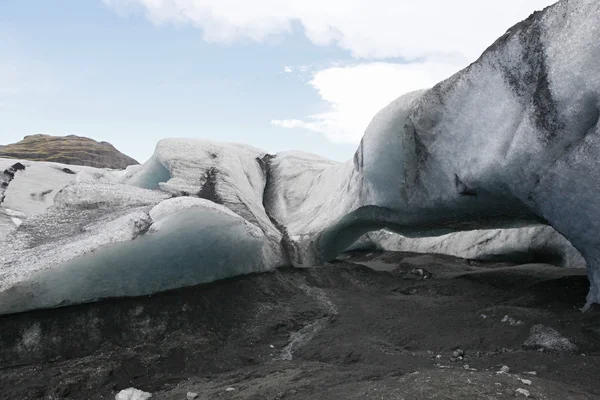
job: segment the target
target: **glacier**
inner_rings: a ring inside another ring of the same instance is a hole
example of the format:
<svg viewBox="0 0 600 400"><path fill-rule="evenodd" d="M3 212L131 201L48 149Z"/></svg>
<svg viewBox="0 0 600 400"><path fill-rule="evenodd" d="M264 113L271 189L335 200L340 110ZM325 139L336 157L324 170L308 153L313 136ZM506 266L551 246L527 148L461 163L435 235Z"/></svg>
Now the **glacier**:
<svg viewBox="0 0 600 400"><path fill-rule="evenodd" d="M352 249L369 249L421 253L433 253L449 255L473 260L488 261L504 261L520 263L546 263L565 268L585 268L586 262L578 251L562 236L549 226L534 226L523 228L484 230L477 230L458 232L440 236L419 238L410 238L385 230L370 232L364 235L356 243L352 245Z"/></svg>
<svg viewBox="0 0 600 400"><path fill-rule="evenodd" d="M9 169L18 161L26 168L6 174L0 205L0 314L86 302L109 297L142 295L292 264L297 267L318 265L331 260L346 249L363 246L406 251L439 252L470 258L490 259L506 252L520 254L535 251L554 256L563 267L587 267L590 283L587 305L600 302L600 202L596 199L600 181L600 124L600 63L600 2L589 0L562 0L509 29L473 64L430 89L404 94L373 117L353 158L342 164L303 152L289 151L272 155L250 146L195 139L163 139L148 162L118 171L1 159L0 168Z"/></svg>

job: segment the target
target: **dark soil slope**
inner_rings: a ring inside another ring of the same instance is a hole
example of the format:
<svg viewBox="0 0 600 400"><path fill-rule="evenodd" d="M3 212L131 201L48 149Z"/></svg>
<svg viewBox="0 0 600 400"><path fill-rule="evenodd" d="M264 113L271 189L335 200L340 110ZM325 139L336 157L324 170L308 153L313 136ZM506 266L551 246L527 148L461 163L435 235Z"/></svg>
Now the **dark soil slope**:
<svg viewBox="0 0 600 400"><path fill-rule="evenodd" d="M521 397L524 389L535 399L600 399L600 311L579 312L589 285L584 271L563 269L543 264L516 265L474 262L450 257L399 253L352 253L329 265L307 269L286 268L138 298L112 299L96 303L0 317L0 399L113 399L118 391L132 386L153 393L152 399L185 400L187 392L196 392L200 399L498 399ZM508 373L498 373L503 365L510 367Z"/></svg>

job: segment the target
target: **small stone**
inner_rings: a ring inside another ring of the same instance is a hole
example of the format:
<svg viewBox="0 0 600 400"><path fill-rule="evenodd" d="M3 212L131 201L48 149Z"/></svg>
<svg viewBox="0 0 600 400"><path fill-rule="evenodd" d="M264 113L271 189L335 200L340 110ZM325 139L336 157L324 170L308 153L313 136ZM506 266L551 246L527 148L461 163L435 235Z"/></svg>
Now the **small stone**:
<svg viewBox="0 0 600 400"><path fill-rule="evenodd" d="M461 359L461 357L463 357L465 353L464 352L462 349L456 349L452 354L454 358Z"/></svg>
<svg viewBox="0 0 600 400"><path fill-rule="evenodd" d="M526 385L531 385L532 383L532 381L527 379L520 379L521 382Z"/></svg>
<svg viewBox="0 0 600 400"><path fill-rule="evenodd" d="M229 387L224 390L227 392L231 392L236 390L236 389L232 387Z"/></svg>
<svg viewBox="0 0 600 400"><path fill-rule="evenodd" d="M471 367L467 364L463 365L463 367L465 370L469 370L470 368Z"/></svg>
<svg viewBox="0 0 600 400"><path fill-rule="evenodd" d="M276 347L274 345L270 345L270 348L273 349Z"/></svg>
<svg viewBox="0 0 600 400"><path fill-rule="evenodd" d="M512 326L524 325L523 324L523 322L519 320L517 320L513 318L508 315L505 315L501 321L503 323L507 323Z"/></svg>
<svg viewBox="0 0 600 400"><path fill-rule="evenodd" d="M531 395L529 391L525 389L519 388L516 391L516 395L521 395L527 398L529 398Z"/></svg>
<svg viewBox="0 0 600 400"><path fill-rule="evenodd" d="M426 279L431 278L432 274L428 271L421 268L416 268L410 271L414 275L421 277L422 279Z"/></svg>
<svg viewBox="0 0 600 400"><path fill-rule="evenodd" d="M508 366L504 365L500 368L500 372L505 373L509 373L510 369Z"/></svg>
<svg viewBox="0 0 600 400"><path fill-rule="evenodd" d="M442 357L442 355L438 355L440 354L436 355L436 359L441 359Z"/></svg>
<svg viewBox="0 0 600 400"><path fill-rule="evenodd" d="M198 393L192 392L188 392L187 394L187 398L188 400L192 400L196 399L199 396Z"/></svg>
<svg viewBox="0 0 600 400"><path fill-rule="evenodd" d="M152 397L152 394L132 387L131 388L125 389L121 391L115 396L115 400L146 400Z"/></svg>
<svg viewBox="0 0 600 400"><path fill-rule="evenodd" d="M529 375L536 376L537 374L537 372L535 371L528 371L530 372L526 372L524 373Z"/></svg>

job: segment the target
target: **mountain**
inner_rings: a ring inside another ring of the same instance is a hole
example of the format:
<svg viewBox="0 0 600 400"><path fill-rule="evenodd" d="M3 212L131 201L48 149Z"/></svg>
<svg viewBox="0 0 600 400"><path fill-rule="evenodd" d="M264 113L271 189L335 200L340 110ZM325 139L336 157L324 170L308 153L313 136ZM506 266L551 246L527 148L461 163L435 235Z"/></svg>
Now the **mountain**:
<svg viewBox="0 0 600 400"><path fill-rule="evenodd" d="M118 151L114 146L107 142L98 142L92 139L75 135L61 136L54 136L37 134L25 136L23 140L13 144L0 145L0 157L5 158L23 159L39 161L49 161L58 163L87 166L100 168L123 169L130 165L135 165L139 164L136 160Z"/></svg>

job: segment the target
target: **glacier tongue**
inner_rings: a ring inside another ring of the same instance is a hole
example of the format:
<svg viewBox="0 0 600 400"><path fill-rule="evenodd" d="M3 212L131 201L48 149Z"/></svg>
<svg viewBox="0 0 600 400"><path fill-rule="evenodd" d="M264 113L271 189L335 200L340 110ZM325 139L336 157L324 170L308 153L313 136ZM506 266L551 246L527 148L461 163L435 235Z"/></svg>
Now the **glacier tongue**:
<svg viewBox="0 0 600 400"><path fill-rule="evenodd" d="M353 159L341 164L302 152L284 152L273 156L249 146L188 139L161 139L151 160L120 172L29 162L2 188L5 200L0 205L0 314L91 301L106 297L140 295L273 268L280 265L311 266L331 259L357 242L401 250L441 252L467 257L484 258L504 252L552 251L564 266L579 266L585 258L591 285L587 303L600 302L600 155L600 44L599 40L600 4L597 0L563 0L511 28L473 64L433 88L403 95L379 112L371 122ZM18 160L0 160L0 167L7 168ZM37 184L45 179L49 187Z"/></svg>

